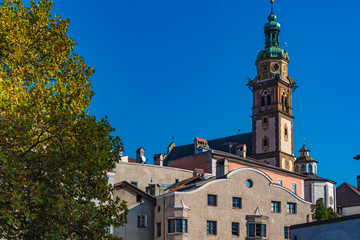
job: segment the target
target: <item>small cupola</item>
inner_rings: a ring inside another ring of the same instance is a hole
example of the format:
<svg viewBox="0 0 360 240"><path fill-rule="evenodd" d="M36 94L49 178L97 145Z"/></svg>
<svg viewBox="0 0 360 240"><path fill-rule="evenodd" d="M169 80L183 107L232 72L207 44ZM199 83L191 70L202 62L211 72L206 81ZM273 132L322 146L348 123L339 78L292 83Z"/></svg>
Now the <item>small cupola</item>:
<svg viewBox="0 0 360 240"><path fill-rule="evenodd" d="M299 150L300 156L296 159L294 164L295 166L295 172L301 173L304 174L317 174L317 161L314 160L309 154L310 150L308 150L304 144L302 148Z"/></svg>
<svg viewBox="0 0 360 240"><path fill-rule="evenodd" d="M209 150L209 146L207 140L201 138L195 137L194 142L194 154L201 153L206 151Z"/></svg>

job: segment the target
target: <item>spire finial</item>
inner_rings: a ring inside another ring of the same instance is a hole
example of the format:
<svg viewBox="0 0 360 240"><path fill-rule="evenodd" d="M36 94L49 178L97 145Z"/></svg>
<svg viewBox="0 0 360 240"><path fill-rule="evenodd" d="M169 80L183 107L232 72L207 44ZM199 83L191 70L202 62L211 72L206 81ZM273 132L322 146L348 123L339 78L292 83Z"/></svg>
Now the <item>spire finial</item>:
<svg viewBox="0 0 360 240"><path fill-rule="evenodd" d="M274 0L270 0L271 6L271 14L273 14L273 6Z"/></svg>
<svg viewBox="0 0 360 240"><path fill-rule="evenodd" d="M305 146L305 142L306 138L303 138L303 146Z"/></svg>

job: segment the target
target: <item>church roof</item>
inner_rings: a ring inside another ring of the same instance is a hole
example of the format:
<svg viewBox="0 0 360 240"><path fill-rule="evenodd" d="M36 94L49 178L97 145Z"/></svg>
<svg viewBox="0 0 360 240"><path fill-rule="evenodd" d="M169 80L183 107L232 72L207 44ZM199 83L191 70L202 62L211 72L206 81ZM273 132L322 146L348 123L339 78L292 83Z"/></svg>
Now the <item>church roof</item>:
<svg viewBox="0 0 360 240"><path fill-rule="evenodd" d="M337 205L344 207L355 206L360 206L360 191L351 185L345 182L336 189L336 193Z"/></svg>
<svg viewBox="0 0 360 240"><path fill-rule="evenodd" d="M308 180L315 181L330 182L334 184L335 184L337 183L331 180L320 177L315 174L309 173L303 173L306 177L305 181Z"/></svg>
<svg viewBox="0 0 360 240"><path fill-rule="evenodd" d="M309 152L311 151L307 149L304 143L303 147L298 151L301 152L306 152L304 151Z"/></svg>
<svg viewBox="0 0 360 240"><path fill-rule="evenodd" d="M233 143L231 148L230 151L231 153L236 154L236 146L240 144L246 144L247 146L247 152L250 153L252 152L251 148L252 144L252 133L245 133L243 134L239 134L222 138L215 139L207 141L210 149L218 150L220 151L229 152L229 143ZM194 155L194 144L189 144L187 145L177 146L172 149L165 159L165 163L169 162L173 160L178 159L192 155Z"/></svg>
<svg viewBox="0 0 360 240"><path fill-rule="evenodd" d="M296 158L295 162L316 162L318 161L315 161L312 157L308 156L298 156L300 157Z"/></svg>

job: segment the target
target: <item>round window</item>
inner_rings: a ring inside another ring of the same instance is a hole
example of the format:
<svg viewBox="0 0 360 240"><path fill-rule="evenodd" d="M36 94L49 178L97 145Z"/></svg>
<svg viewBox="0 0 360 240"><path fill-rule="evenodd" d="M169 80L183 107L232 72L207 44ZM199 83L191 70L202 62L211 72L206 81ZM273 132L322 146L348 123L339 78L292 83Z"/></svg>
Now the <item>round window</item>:
<svg viewBox="0 0 360 240"><path fill-rule="evenodd" d="M246 181L246 185L249 189L250 188L253 186L253 181L249 179Z"/></svg>

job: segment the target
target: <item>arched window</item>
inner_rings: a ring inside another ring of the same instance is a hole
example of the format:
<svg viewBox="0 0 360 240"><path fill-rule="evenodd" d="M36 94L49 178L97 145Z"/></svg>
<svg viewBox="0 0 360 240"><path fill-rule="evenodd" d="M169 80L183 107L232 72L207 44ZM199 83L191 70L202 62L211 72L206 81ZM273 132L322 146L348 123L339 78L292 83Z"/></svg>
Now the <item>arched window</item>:
<svg viewBox="0 0 360 240"><path fill-rule="evenodd" d="M306 172L306 168L305 165L302 165L301 168L301 172L304 173Z"/></svg>
<svg viewBox="0 0 360 240"><path fill-rule="evenodd" d="M314 174L316 174L316 165L314 165Z"/></svg>
<svg viewBox="0 0 360 240"><path fill-rule="evenodd" d="M299 166L295 166L295 172L299 172Z"/></svg>
<svg viewBox="0 0 360 240"><path fill-rule="evenodd" d="M310 163L308 166L308 173L313 173L312 165Z"/></svg>
<svg viewBox="0 0 360 240"><path fill-rule="evenodd" d="M265 106L265 97L263 96L261 96L261 106Z"/></svg>
<svg viewBox="0 0 360 240"><path fill-rule="evenodd" d="M267 95L267 105L270 105L271 103L271 96L270 95L271 94Z"/></svg>

